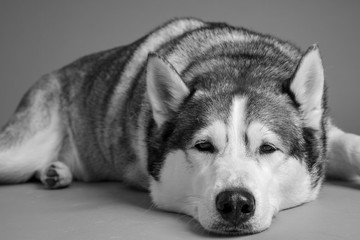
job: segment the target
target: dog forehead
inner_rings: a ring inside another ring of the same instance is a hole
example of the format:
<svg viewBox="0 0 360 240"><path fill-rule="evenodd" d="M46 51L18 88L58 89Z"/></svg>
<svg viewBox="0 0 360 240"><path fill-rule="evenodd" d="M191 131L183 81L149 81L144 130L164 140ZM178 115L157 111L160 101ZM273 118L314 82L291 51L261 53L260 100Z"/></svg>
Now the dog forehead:
<svg viewBox="0 0 360 240"><path fill-rule="evenodd" d="M291 105L287 103L287 99L283 96L277 95L253 93L245 93L233 97L227 121L229 140L232 141L236 141L239 146L246 144L248 138L254 137L256 132L258 136L263 135L266 132L272 132L272 134L277 136L281 143L290 153L294 149L300 148L299 144L302 140L302 124L298 114L295 109L291 107Z"/></svg>
<svg viewBox="0 0 360 240"><path fill-rule="evenodd" d="M176 137L173 139L177 147L181 141L184 148L187 145L203 130L212 126L217 122L221 122L225 124L227 129L226 133L238 139L246 140L246 135L247 127L253 122L260 122L270 130L281 137L281 139L289 150L297 147L295 143L300 141L298 137L302 135L301 128L301 120L296 111L289 102L288 98L282 95L252 90L254 89L243 89L237 90L233 89L230 91L217 91L212 92L199 90L195 92L191 99L184 105L182 110L176 120ZM215 130L211 132L218 134Z"/></svg>
<svg viewBox="0 0 360 240"><path fill-rule="evenodd" d="M241 139L244 135L246 131L247 125L247 97L243 96L235 96L232 101L231 111L229 117L228 122L228 126L230 139Z"/></svg>
<svg viewBox="0 0 360 240"><path fill-rule="evenodd" d="M246 106L247 98L244 96L234 96L228 108L227 112L226 117L220 117L214 112L207 117L207 122L205 126L196 133L196 138L209 138L218 145L222 145L226 142L231 141L234 139L239 139L241 133L246 132Z"/></svg>
<svg viewBox="0 0 360 240"><path fill-rule="evenodd" d="M247 123L256 122L260 122L265 125L268 129L276 134L280 137L283 144L287 149L290 152L295 149L299 149L302 138L302 122L298 112L289 102L288 98L283 95L266 93L258 94L260 93L252 93L248 94L247 105Z"/></svg>

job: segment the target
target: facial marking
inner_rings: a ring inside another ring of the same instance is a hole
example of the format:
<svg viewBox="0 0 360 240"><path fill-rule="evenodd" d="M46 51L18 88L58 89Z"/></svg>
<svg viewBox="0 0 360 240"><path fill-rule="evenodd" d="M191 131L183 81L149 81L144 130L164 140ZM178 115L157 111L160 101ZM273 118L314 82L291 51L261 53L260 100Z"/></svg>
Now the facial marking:
<svg viewBox="0 0 360 240"><path fill-rule="evenodd" d="M289 155L288 138L284 138L282 131L277 131L276 125L282 124L278 117L273 119L271 115L264 117L247 110L252 107L249 96L235 96L229 104L229 111L225 119L212 112L205 116L206 120L185 145L185 149L172 151L168 153L161 171L160 181L152 181L151 190L154 202L161 208L172 211L182 212L192 216L199 221L204 228L212 231L225 232L229 230L243 232L256 232L261 231L269 227L273 217L280 210L300 204L309 200L310 188L310 179L305 165ZM215 201L220 192L238 188L242 188L252 194L255 199L256 206L254 214L249 220L237 226L230 225L221 215L216 207ZM213 152L203 151L195 147L198 141L207 141L212 143L217 150ZM276 147L276 151L268 153L264 150L262 154L259 149L264 144L269 144Z"/></svg>
<svg viewBox="0 0 360 240"><path fill-rule="evenodd" d="M255 153L261 144L268 143L283 151L284 151L284 148L282 143L277 134L276 134L272 131L264 124L258 121L253 121L248 126L246 135L248 136L248 143L250 151L250 152Z"/></svg>
<svg viewBox="0 0 360 240"><path fill-rule="evenodd" d="M246 152L245 136L246 130L246 107L247 99L244 97L236 97L233 99L233 103L231 113L229 120L229 128L228 132L229 140L229 146L233 152L237 154Z"/></svg>
<svg viewBox="0 0 360 240"><path fill-rule="evenodd" d="M233 99L229 116L227 123L227 140L224 144L225 146L222 154L217 156L214 165L216 176L214 188L214 194L224 190L239 187L249 187L255 183L251 178L248 170L255 164L255 161L251 161L247 153L246 139L247 119L246 113L247 97L237 96L233 98Z"/></svg>
<svg viewBox="0 0 360 240"><path fill-rule="evenodd" d="M227 141L227 133L226 126L224 122L220 120L216 120L210 125L202 130L194 137L192 145L195 145L196 142L204 140L209 141L214 145L217 151L224 149L225 145Z"/></svg>

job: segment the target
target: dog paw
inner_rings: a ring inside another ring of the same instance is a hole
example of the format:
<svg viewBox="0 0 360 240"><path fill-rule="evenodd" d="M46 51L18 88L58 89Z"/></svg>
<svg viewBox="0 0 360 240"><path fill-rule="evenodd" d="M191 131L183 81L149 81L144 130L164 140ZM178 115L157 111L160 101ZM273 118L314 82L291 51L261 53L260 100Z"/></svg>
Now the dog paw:
<svg viewBox="0 0 360 240"><path fill-rule="evenodd" d="M45 187L49 189L57 189L66 187L70 185L72 181L72 175L69 168L63 163L61 162L53 162L44 170L42 175L41 180Z"/></svg>

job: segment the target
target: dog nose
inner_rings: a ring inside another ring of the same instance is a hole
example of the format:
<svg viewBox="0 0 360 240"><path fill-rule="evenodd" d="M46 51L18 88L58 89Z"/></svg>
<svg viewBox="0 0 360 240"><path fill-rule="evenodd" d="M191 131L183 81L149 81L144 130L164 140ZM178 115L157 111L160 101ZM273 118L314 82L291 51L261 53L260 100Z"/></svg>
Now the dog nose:
<svg viewBox="0 0 360 240"><path fill-rule="evenodd" d="M228 221L236 226L242 223L247 221L250 217L254 215L255 209L255 198L251 193L244 189L238 188L239 189L226 190L218 194L216 198L216 208L224 220Z"/></svg>

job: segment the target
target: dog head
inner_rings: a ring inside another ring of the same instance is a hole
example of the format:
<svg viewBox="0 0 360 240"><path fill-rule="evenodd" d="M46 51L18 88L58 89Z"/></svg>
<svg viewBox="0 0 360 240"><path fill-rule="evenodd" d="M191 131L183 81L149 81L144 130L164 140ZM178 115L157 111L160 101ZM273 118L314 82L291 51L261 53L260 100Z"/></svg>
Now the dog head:
<svg viewBox="0 0 360 240"><path fill-rule="evenodd" d="M227 234L247 234L263 231L269 227L274 216L281 210L299 205L316 198L323 178L324 158L326 146L326 118L323 68L317 46L313 46L304 54L299 56L293 61L279 61L267 58L253 60L225 59L223 61L211 62L196 68L196 74L181 76L167 60L155 54L149 56L147 67L147 92L154 120L149 131L149 158L148 169L151 176L151 195L154 203L161 209L183 213L192 216L207 230Z"/></svg>

